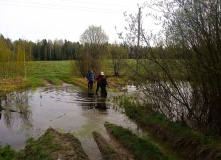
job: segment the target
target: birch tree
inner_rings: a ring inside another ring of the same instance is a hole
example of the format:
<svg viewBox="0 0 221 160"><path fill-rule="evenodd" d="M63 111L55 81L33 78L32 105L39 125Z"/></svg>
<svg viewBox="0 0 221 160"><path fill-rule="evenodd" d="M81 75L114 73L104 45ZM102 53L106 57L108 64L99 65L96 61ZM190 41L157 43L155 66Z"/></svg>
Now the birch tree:
<svg viewBox="0 0 221 160"><path fill-rule="evenodd" d="M18 45L17 57L16 61L17 59L17 65L19 76L23 76L25 81L27 80L27 61L29 58L25 50L25 43L21 41L20 41Z"/></svg>
<svg viewBox="0 0 221 160"><path fill-rule="evenodd" d="M3 77L6 81L7 80L10 78L10 69L12 69L11 63L12 61L12 56L11 52L7 47L6 41L5 41L3 36L0 36L0 66L1 70L0 71L1 75L5 76Z"/></svg>

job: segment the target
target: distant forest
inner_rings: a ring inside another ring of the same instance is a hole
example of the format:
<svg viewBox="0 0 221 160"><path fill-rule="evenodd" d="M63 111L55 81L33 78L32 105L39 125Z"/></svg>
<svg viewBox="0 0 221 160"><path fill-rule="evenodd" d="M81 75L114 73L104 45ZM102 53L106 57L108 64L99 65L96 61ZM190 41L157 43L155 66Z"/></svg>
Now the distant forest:
<svg viewBox="0 0 221 160"><path fill-rule="evenodd" d="M44 39L35 43L34 42L20 39L12 42L11 39L7 38L4 38L2 34L1 37L1 39L5 41L8 49L16 53L18 45L18 44L22 42L24 45L26 54L28 54L32 60L39 61L61 60L65 60L76 59L77 57L80 53L80 50L84 47L78 42L72 42L65 40L57 40L57 39L53 41Z"/></svg>
<svg viewBox="0 0 221 160"><path fill-rule="evenodd" d="M0 38L2 42L3 40L9 50L15 53L17 52L19 44L23 44L25 48L25 53L34 61L46 61L67 60L77 60L81 53L86 51L85 45L83 45L78 42L73 42L66 40L59 39L61 40L55 39L54 41L50 40L43 39L43 40L35 42L30 41L21 39L13 41L11 39L7 38L0 34ZM135 54L133 49L128 49L128 58L135 58ZM111 48L117 44L110 44L106 43L105 46ZM122 44L119 45L125 48L128 48Z"/></svg>

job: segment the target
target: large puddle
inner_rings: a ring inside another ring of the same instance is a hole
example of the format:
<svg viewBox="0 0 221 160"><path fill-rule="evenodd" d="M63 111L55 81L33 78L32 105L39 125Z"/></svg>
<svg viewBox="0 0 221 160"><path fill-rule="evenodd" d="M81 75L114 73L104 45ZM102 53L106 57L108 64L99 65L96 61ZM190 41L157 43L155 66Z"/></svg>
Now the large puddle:
<svg viewBox="0 0 221 160"><path fill-rule="evenodd" d="M38 139L46 130L49 126L61 132L74 134L80 141L84 150L91 160L101 160L101 155L97 146L92 136L92 131L97 131L103 135L107 140L109 137L104 126L104 122L107 121L124 127L128 127L136 133L143 134L136 124L123 114L121 110L117 109L114 109L112 102L109 100L111 95L108 95L107 99L101 98L93 94L89 94L86 92L75 86L65 84L62 86L49 86L38 89L34 91L16 92L9 94L1 99L1 105L5 110L0 111L0 141L2 145L9 144L15 149L18 150L24 148L26 139L31 136Z"/></svg>

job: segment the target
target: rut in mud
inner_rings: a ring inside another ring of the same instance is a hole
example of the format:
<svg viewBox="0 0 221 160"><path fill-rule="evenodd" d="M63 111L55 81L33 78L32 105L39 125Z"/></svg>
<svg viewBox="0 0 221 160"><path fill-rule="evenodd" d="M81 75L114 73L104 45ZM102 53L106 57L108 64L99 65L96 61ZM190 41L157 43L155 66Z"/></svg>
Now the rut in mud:
<svg viewBox="0 0 221 160"><path fill-rule="evenodd" d="M97 144L102 155L102 159L105 160L133 160L135 159L133 154L130 152L124 147L112 136L111 140L109 141L108 141L97 132L93 132L93 136Z"/></svg>

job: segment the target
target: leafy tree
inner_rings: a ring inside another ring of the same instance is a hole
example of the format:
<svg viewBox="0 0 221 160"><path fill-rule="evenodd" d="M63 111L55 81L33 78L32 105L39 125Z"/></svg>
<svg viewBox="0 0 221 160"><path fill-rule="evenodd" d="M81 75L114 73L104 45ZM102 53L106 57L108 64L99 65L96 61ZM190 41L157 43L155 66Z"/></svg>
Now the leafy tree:
<svg viewBox="0 0 221 160"><path fill-rule="evenodd" d="M20 41L18 45L17 57L16 61L17 59L17 70L20 76L24 75L22 76L24 76L24 80L26 81L27 73L27 61L30 60L29 57L30 56L26 53L25 48L25 43L24 41Z"/></svg>
<svg viewBox="0 0 221 160"><path fill-rule="evenodd" d="M10 77L10 69L12 69L11 64L12 59L13 61L11 51L7 48L7 44L3 36L1 34L0 39L0 66L1 70L0 71L1 75L4 75L4 79L9 79Z"/></svg>
<svg viewBox="0 0 221 160"><path fill-rule="evenodd" d="M221 82L221 42L221 3L217 0L212 0L208 1L204 0L191 1L177 0L167 1L158 0L145 3L142 9L148 8L148 10L153 9L158 11L159 15L147 14L155 18L158 22L162 23L164 29L161 33L161 38L151 32L143 29L140 30L141 36L141 45L148 47L144 59L142 59L139 72L132 68L135 73L144 87L145 94L147 95L151 102L155 103L156 109L164 113L166 117L172 120L181 120L188 121L191 126L203 131L212 127L217 131L217 134L221 135ZM122 33L118 35L130 46L134 41L137 36L136 20L137 16L130 15L128 19L130 19L128 33L125 38ZM174 57L178 57L179 61L175 60ZM155 55L160 55L160 59ZM147 81L152 83L147 83Z"/></svg>
<svg viewBox="0 0 221 160"><path fill-rule="evenodd" d="M93 26L89 26L82 35L81 34L80 40L83 45L83 49L80 55L79 56L79 61L78 65L82 76L85 76L88 71L88 70L91 66L97 74L99 72L104 68L103 65L105 63L102 63L106 58L109 53L107 42L108 42L108 37L102 29L100 25L100 27Z"/></svg>
<svg viewBox="0 0 221 160"><path fill-rule="evenodd" d="M41 57L41 48L42 44L39 40L37 43L36 49L37 47L37 51L36 54L37 52L36 58L37 56L37 60L40 60L38 61L43 60L43 57Z"/></svg>
<svg viewBox="0 0 221 160"><path fill-rule="evenodd" d="M7 39L6 39L2 36L0 36L0 74L3 75L5 80L13 80L13 78L16 80L22 76L24 77L24 80L26 80L27 70L27 61L30 60L30 55L27 55L27 52L26 52L28 44L27 41L19 39L19 40L12 43L11 40Z"/></svg>
<svg viewBox="0 0 221 160"><path fill-rule="evenodd" d="M52 51L53 47L53 44L52 40L48 40L47 50L49 51L48 58L48 60L52 61L50 60L52 60L52 56L53 50Z"/></svg>
<svg viewBox="0 0 221 160"><path fill-rule="evenodd" d="M27 42L26 47L27 47L26 52L30 54L29 55L30 59L33 59L34 58L33 51L34 43L32 41L28 41L30 42Z"/></svg>
<svg viewBox="0 0 221 160"><path fill-rule="evenodd" d="M96 73L97 75L101 70L105 69L104 68L105 63L102 63L107 59L109 52L108 45L106 44L99 44L101 45L94 44L88 45L90 44L85 44L82 49L81 53L78 58L78 66L80 71L83 77L84 76L87 74L87 73L90 67L92 67Z"/></svg>
<svg viewBox="0 0 221 160"><path fill-rule="evenodd" d="M81 34L80 41L83 44L89 43L87 44L103 44L108 42L108 37L104 31L101 27L100 25L99 27L97 26L91 25L93 26L89 26L88 29L86 29L82 35Z"/></svg>
<svg viewBox="0 0 221 160"><path fill-rule="evenodd" d="M199 128L212 127L216 129L217 133L221 135L221 90L220 91L221 85L220 83L221 79L221 42L220 44L221 36L221 5L220 1L216 0L207 1L203 0L197 0L199 1L187 2L181 2L177 1L177 6L181 6L178 8L180 9L173 12L174 17L169 20L166 28L167 30L167 36L171 38L171 42L175 45L180 45L180 47L185 52L181 53L184 58L183 61L185 63L186 73L189 78L190 85L192 90L192 99L191 110L197 113L197 123Z"/></svg>
<svg viewBox="0 0 221 160"><path fill-rule="evenodd" d="M43 60L47 61L47 44L48 46L47 41L46 39L43 39L41 43L42 44L41 47L41 56L43 59Z"/></svg>
<svg viewBox="0 0 221 160"><path fill-rule="evenodd" d="M124 46L115 44L113 45L111 45L110 48L110 52L112 60L113 67L114 71L114 75L117 76L121 75L120 74L121 69L122 70L124 66L124 61L123 63L124 59L126 59L128 57L127 54L127 50Z"/></svg>

